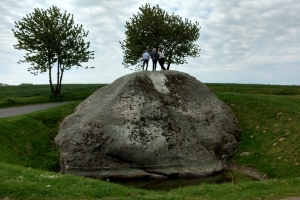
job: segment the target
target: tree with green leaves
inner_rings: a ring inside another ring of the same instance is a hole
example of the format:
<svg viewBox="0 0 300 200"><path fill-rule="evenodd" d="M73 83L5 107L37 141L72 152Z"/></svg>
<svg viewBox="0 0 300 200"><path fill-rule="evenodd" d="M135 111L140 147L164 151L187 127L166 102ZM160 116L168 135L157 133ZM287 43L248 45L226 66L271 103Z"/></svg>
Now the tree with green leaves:
<svg viewBox="0 0 300 200"><path fill-rule="evenodd" d="M85 42L84 39L88 34L88 30L87 32L83 30L82 25L74 25L73 15L68 14L67 12L61 13L59 8L53 6L46 10L35 8L33 13L27 14L21 21L15 22L16 31L12 29L14 36L18 39L18 44L14 45L15 49L28 51L27 52L23 59L17 63L31 63L28 71L35 75L39 73L44 73L48 71L50 87L53 95L59 96L61 92L61 87L63 75L65 71L71 69L72 66L83 67L80 63L84 62L88 62L89 59L93 59L94 51L89 51L90 42ZM57 69L57 80L56 85L53 84L52 77L52 71Z"/></svg>
<svg viewBox="0 0 300 200"><path fill-rule="evenodd" d="M126 31L125 30L126 39L120 42L123 53L123 64L126 68L134 66L137 70L141 68L141 54L146 50L150 51L154 48L163 48L165 51L167 69L170 69L170 64L182 64L187 63L185 58L189 56L192 57L196 57L200 56L200 47L195 43L198 39L200 35L200 27L198 22L193 23L187 19L183 20L180 16L174 14L170 15L158 5L151 7L149 3L139 8L140 12L129 19L132 21L126 21L125 27Z"/></svg>

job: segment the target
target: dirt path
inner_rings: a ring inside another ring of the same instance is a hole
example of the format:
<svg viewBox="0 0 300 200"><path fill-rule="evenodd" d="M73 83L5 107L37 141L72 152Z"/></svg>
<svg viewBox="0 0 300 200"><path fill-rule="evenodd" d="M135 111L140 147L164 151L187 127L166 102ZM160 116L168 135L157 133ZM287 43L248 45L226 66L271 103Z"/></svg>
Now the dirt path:
<svg viewBox="0 0 300 200"><path fill-rule="evenodd" d="M71 102L60 102L58 103L53 103L39 104L26 106L18 107L8 108L0 109L0 118L2 118L7 117L20 115L45 109L61 105L66 104Z"/></svg>
<svg viewBox="0 0 300 200"><path fill-rule="evenodd" d="M247 167L242 165L238 165L234 163L228 163L225 169L228 170L232 171L236 171L243 174L250 176L259 180L262 181L271 180L266 175L262 174L255 169L256 168ZM288 198L279 199L282 200L300 200L300 197L286 197Z"/></svg>
<svg viewBox="0 0 300 200"><path fill-rule="evenodd" d="M236 171L243 174L247 175L261 181L269 180L269 178L265 175L267 174L262 174L259 172L254 168L248 167L243 165L239 165L232 163L228 163L225 169L231 171Z"/></svg>

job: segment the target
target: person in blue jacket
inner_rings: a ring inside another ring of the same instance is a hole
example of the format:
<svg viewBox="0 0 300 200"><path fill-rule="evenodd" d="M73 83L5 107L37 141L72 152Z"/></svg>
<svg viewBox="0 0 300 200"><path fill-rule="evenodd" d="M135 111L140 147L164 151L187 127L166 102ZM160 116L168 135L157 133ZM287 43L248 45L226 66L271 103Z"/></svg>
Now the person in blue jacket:
<svg viewBox="0 0 300 200"><path fill-rule="evenodd" d="M146 49L143 55L142 54L143 62L143 70L144 72L144 67L146 63L146 70L147 72L148 64L150 57L149 53L148 53Z"/></svg>

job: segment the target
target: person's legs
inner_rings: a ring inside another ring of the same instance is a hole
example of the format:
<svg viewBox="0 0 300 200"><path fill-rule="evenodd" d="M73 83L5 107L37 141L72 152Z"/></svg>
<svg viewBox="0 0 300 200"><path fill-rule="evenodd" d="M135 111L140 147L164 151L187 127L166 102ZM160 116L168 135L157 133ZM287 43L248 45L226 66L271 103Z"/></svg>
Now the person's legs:
<svg viewBox="0 0 300 200"><path fill-rule="evenodd" d="M146 70L147 72L148 65L148 61L150 60L145 60L146 62Z"/></svg>
<svg viewBox="0 0 300 200"><path fill-rule="evenodd" d="M143 70L144 72L144 66L146 61L145 60L144 58L143 62L143 66L142 64Z"/></svg>
<svg viewBox="0 0 300 200"><path fill-rule="evenodd" d="M159 65L160 65L162 70L164 70L164 68L162 62L163 58L160 58L159 61Z"/></svg>
<svg viewBox="0 0 300 200"><path fill-rule="evenodd" d="M158 62L161 67L161 59L159 59Z"/></svg>
<svg viewBox="0 0 300 200"><path fill-rule="evenodd" d="M154 71L155 60L152 59L152 67L153 67L152 71Z"/></svg>
<svg viewBox="0 0 300 200"><path fill-rule="evenodd" d="M156 71L157 60L153 60L153 71Z"/></svg>
<svg viewBox="0 0 300 200"><path fill-rule="evenodd" d="M163 70L166 70L165 66L164 68L165 58L161 58L161 66Z"/></svg>

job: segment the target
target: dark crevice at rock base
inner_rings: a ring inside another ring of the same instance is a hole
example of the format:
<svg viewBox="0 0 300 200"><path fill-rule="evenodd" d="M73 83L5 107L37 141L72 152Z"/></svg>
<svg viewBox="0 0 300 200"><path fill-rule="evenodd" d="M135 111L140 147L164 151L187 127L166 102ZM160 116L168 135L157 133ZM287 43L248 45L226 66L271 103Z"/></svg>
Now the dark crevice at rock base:
<svg viewBox="0 0 300 200"><path fill-rule="evenodd" d="M174 178L156 179L152 179L148 177L141 178L127 179L109 178L111 179L102 179L102 180L111 182L115 183L129 187L133 187L141 189L151 190L158 191L169 191L173 189L182 188L184 187L200 185L204 183L213 184L232 183L236 183L236 180L232 178L232 177L228 175L228 172L232 172L229 170L224 170L224 171L216 173L212 175L203 177L193 178ZM254 181L258 181L260 180L256 178L250 176L248 177Z"/></svg>

